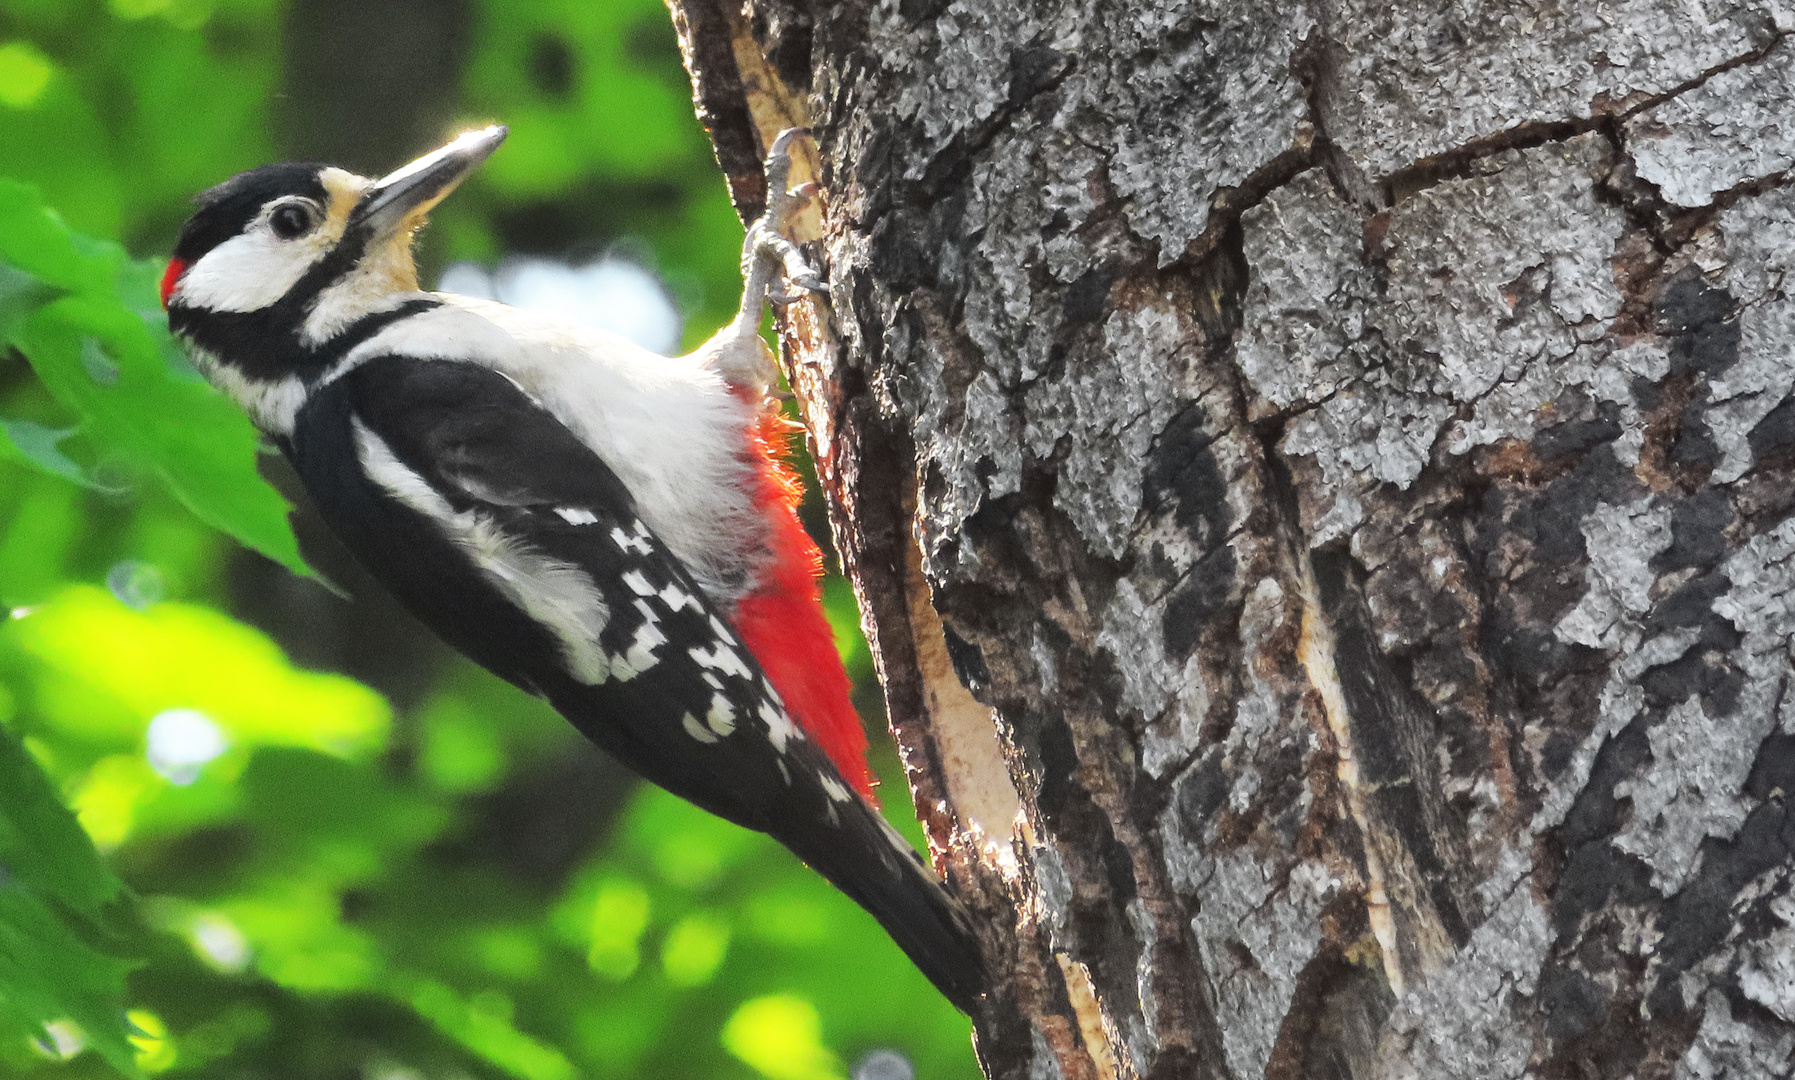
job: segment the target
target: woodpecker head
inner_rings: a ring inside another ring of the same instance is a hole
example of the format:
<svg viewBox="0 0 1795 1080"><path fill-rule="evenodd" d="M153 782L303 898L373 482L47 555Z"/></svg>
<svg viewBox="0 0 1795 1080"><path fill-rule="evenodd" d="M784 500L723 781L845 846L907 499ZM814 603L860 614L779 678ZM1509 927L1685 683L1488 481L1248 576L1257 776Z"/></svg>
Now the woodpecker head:
<svg viewBox="0 0 1795 1080"><path fill-rule="evenodd" d="M508 129L496 126L474 131L380 179L373 181L334 167L311 163L274 164L245 172L199 195L198 210L182 229L160 291L171 329L186 341L204 373L246 407L263 428L277 435L306 388L369 332L419 296L411 242L427 213L502 142Z"/></svg>

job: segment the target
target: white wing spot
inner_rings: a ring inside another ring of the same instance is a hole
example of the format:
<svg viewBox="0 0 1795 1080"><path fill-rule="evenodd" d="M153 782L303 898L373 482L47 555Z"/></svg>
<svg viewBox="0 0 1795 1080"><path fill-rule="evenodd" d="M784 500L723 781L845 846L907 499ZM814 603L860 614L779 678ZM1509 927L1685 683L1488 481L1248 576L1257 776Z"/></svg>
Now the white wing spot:
<svg viewBox="0 0 1795 1080"><path fill-rule="evenodd" d="M597 515L586 509L574 507L557 507L554 512L569 524L577 526L595 524L598 520Z"/></svg>
<svg viewBox="0 0 1795 1080"><path fill-rule="evenodd" d="M768 737L778 753L784 754L790 741L803 739L803 735L786 713L769 702L763 702L759 710L759 715L768 728Z"/></svg>
<svg viewBox="0 0 1795 1080"><path fill-rule="evenodd" d="M640 571L632 570L622 576L622 581L635 593L639 596L647 596L654 595L655 591L644 575Z"/></svg>
<svg viewBox="0 0 1795 1080"><path fill-rule="evenodd" d="M706 684L714 690L720 691L724 689L722 681L716 674L710 671L703 671L702 676Z"/></svg>
<svg viewBox="0 0 1795 1080"><path fill-rule="evenodd" d="M703 609L696 597L686 592L675 583L671 583L660 592L660 599L673 612L678 612L687 607L701 613Z"/></svg>
<svg viewBox="0 0 1795 1080"><path fill-rule="evenodd" d="M666 634L661 630L658 617L646 601L638 599L634 605L645 621L635 631L632 643L627 653L622 658L612 657L613 672L621 681L626 681L656 665L660 661L654 650L668 641Z"/></svg>
<svg viewBox="0 0 1795 1080"><path fill-rule="evenodd" d="M648 556L653 552L653 545L651 537L646 526L638 519L633 523L632 532L627 533L621 528L613 528L610 535L613 542L623 551L628 552L632 551L641 556Z"/></svg>
<svg viewBox="0 0 1795 1080"><path fill-rule="evenodd" d="M735 729L735 711L723 694L718 693L713 695L711 707L706 722L710 729L720 736L729 736Z"/></svg>
<svg viewBox="0 0 1795 1080"><path fill-rule="evenodd" d="M713 633L721 640L733 646L737 644L737 640L730 630L714 613L710 618L710 622Z"/></svg>
<svg viewBox="0 0 1795 1080"><path fill-rule="evenodd" d="M787 787L791 786L792 782L790 773L785 764L783 758L776 758L775 762Z"/></svg>
<svg viewBox="0 0 1795 1080"><path fill-rule="evenodd" d="M848 789L833 777L823 776L821 780L821 785L830 799L838 803L845 803L850 801L852 796Z"/></svg>
<svg viewBox="0 0 1795 1080"><path fill-rule="evenodd" d="M714 744L719 741L718 736L703 728L691 713L687 712L683 716L682 725L687 733L692 737L702 743L709 744Z"/></svg>
<svg viewBox="0 0 1795 1080"><path fill-rule="evenodd" d="M743 679L751 679L752 672L738 652L727 644L719 642L712 649L708 650L696 647L689 648L689 654L701 667Z"/></svg>

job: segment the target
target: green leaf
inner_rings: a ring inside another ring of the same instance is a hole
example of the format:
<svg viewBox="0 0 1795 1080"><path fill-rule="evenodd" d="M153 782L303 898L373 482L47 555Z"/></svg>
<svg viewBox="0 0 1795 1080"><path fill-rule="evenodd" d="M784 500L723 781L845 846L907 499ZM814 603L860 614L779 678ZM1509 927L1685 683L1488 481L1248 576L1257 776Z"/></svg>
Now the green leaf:
<svg viewBox="0 0 1795 1080"><path fill-rule="evenodd" d="M113 169L93 167L109 155L110 136L102 119L71 78L30 45L16 41L0 47L0 108L4 108L8 138L0 141L0 174L29 182L49 194L64 215L82 229L108 235L116 233L121 223L126 179ZM18 86L16 76L35 66L35 88ZM28 97L18 90L35 89ZM6 78L10 67L15 80Z"/></svg>
<svg viewBox="0 0 1795 1080"><path fill-rule="evenodd" d="M22 459L46 472L84 486L98 489L104 487L93 479L80 464L67 456L60 448L61 442L78 433L79 428L56 429L27 420L0 418L0 445L15 452Z"/></svg>
<svg viewBox="0 0 1795 1080"><path fill-rule="evenodd" d="M239 409L196 377L163 322L156 294L157 268L152 262L131 263L116 246L72 233L30 187L0 179L0 259L12 266L0 266L0 328L28 359L53 397L74 412L100 452L159 478L182 503L204 521L299 574L310 576L287 520L288 504L255 470L261 438ZM27 432L27 446L13 436L14 447L35 463L63 476L74 462L45 455L41 433Z"/></svg>
<svg viewBox="0 0 1795 1080"><path fill-rule="evenodd" d="M58 290L102 295L114 291L118 268L125 260L123 249L78 237L54 212L48 209L35 187L13 180L0 178L0 259Z"/></svg>
<svg viewBox="0 0 1795 1080"><path fill-rule="evenodd" d="M57 295L58 291L35 276L0 262L0 344L10 343L32 313Z"/></svg>
<svg viewBox="0 0 1795 1080"><path fill-rule="evenodd" d="M43 1025L64 1020L78 1024L92 1047L124 1074L138 1076L125 1016L123 980L145 950L123 886L101 862L86 834L58 798L48 779L11 731L0 725L0 1027L25 1025L25 1034L41 1034Z"/></svg>

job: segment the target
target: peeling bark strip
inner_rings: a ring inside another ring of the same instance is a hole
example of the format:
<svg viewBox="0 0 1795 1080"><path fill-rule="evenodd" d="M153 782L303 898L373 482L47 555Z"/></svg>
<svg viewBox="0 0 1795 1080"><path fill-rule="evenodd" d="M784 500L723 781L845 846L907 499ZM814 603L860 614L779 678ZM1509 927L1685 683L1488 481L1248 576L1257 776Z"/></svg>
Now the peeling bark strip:
<svg viewBox="0 0 1795 1080"><path fill-rule="evenodd" d="M811 120L825 205L810 239L829 269L831 309L794 304L781 323L845 561L860 594L895 726L940 866L983 919L999 990L975 1026L987 1075L1006 1078L1760 1078L1795 1073L1795 302L1795 14L1769 0L1617 0L1600 6L1172 3L1120 0L979 4L964 0L671 0L700 107L743 213L758 209L753 152L794 116Z"/></svg>

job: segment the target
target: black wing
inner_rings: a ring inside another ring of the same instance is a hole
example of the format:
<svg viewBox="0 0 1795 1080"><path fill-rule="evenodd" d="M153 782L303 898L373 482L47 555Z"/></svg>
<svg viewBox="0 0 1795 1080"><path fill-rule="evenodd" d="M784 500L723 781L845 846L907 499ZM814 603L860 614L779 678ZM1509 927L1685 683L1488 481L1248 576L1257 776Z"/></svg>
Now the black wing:
<svg viewBox="0 0 1795 1080"><path fill-rule="evenodd" d="M404 604L453 645L500 676L544 696L589 738L659 785L713 813L776 837L874 914L930 978L964 1009L983 987L983 968L962 914L917 857L853 791L791 720L754 660L678 561L636 515L634 499L602 459L510 380L484 366L385 356L366 362L315 394L298 417L288 452L331 527Z"/></svg>

